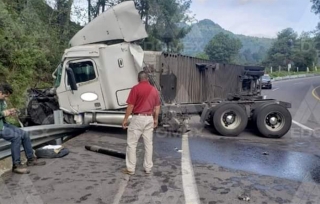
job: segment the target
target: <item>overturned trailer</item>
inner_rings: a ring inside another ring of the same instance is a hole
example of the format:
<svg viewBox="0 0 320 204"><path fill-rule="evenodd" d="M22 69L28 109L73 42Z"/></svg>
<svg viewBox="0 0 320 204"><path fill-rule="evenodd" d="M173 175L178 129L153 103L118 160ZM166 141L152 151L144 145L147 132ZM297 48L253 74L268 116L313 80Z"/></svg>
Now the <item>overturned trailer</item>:
<svg viewBox="0 0 320 204"><path fill-rule="evenodd" d="M52 76L56 79L55 87L44 90L33 89L29 90L28 102L25 116L20 118L27 124L32 125L53 124L53 111L62 110L65 123L80 123L113 127L121 127L127 104L125 102L132 86L136 85L138 72L144 69L149 73L151 83L156 86L161 94L162 104L159 120L159 125L169 131L178 131L185 132L188 128L188 121L191 115L200 115L200 122L213 126L221 135L230 136L237 136L246 128L248 121L252 121L263 136L277 138L281 137L287 133L291 126L290 104L272 99L263 99L261 95L261 88L257 87L257 82L265 72L263 67L229 65L216 63L183 55L158 52L143 51L136 42L147 37L139 15L132 1L126 1L108 10L99 16L76 34L70 42L71 47L66 49L60 64Z"/></svg>
<svg viewBox="0 0 320 204"><path fill-rule="evenodd" d="M145 53L144 60L146 67L156 83L160 85L161 91L162 94L166 103L199 103L225 99L232 96L237 97L241 95L242 98L250 96L250 97L261 98L261 90L257 85L257 82L264 73L264 67L244 66L215 63L214 62L193 57L179 54L146 51ZM257 90L254 86L258 87Z"/></svg>
<svg viewBox="0 0 320 204"><path fill-rule="evenodd" d="M237 136L246 128L249 121L252 122L262 135L266 137L279 138L283 136L289 131L292 121L291 115L287 108L291 108L291 104L273 99L264 99L261 93L261 87L259 82L265 70L264 67L256 66L244 66L220 63L215 63L210 61L188 56L177 54L157 52L145 52L145 61L147 69L154 80L155 84L159 84L159 88L163 97L164 102L162 120L174 129L177 129L182 122L192 114L196 114L200 116L200 122L209 124L217 130L221 135L232 136Z"/></svg>

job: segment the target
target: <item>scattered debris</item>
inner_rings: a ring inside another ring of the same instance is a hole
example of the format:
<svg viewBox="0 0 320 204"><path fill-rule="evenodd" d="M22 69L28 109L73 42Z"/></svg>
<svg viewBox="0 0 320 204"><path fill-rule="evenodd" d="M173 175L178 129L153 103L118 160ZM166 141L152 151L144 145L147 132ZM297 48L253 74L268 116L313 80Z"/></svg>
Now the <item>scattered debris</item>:
<svg viewBox="0 0 320 204"><path fill-rule="evenodd" d="M250 201L250 197L248 195L244 194L243 195L239 195L238 198L240 200L246 201Z"/></svg>
<svg viewBox="0 0 320 204"><path fill-rule="evenodd" d="M180 151L176 146L174 150L177 152L181 153L182 152L181 148Z"/></svg>
<svg viewBox="0 0 320 204"><path fill-rule="evenodd" d="M91 151L100 153L105 154L111 156L117 157L119 158L126 159L126 153L122 152L120 152L116 150L109 149L94 145L85 145L85 149Z"/></svg>
<svg viewBox="0 0 320 204"><path fill-rule="evenodd" d="M269 153L267 152L263 152L263 155L269 155Z"/></svg>

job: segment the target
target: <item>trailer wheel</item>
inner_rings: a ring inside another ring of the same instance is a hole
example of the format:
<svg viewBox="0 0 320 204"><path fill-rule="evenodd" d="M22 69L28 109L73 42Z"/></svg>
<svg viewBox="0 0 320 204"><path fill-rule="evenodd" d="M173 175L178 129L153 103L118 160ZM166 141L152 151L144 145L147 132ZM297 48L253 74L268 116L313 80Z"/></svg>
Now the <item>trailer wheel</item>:
<svg viewBox="0 0 320 204"><path fill-rule="evenodd" d="M215 128L217 132L224 136L238 136L246 127L248 123L248 118L245 111L242 107L237 104L225 104L220 107L214 112L213 119L214 128Z"/></svg>
<svg viewBox="0 0 320 204"><path fill-rule="evenodd" d="M264 137L271 138L280 138L282 137L290 130L292 122L292 117L289 111L284 107L278 104L271 104L259 109L259 110L256 114L255 122L258 130Z"/></svg>

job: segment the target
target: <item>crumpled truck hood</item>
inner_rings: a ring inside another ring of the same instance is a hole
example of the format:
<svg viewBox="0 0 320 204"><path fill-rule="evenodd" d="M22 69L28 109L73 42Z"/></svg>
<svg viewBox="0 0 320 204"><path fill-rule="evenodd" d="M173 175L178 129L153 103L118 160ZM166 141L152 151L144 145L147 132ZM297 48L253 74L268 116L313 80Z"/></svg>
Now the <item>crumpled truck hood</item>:
<svg viewBox="0 0 320 204"><path fill-rule="evenodd" d="M145 26L135 6L133 1L126 1L115 6L110 8L98 16L86 25L86 26L76 33L69 43L70 47L89 44L96 43L100 43L115 40L123 40L126 42L130 42L139 40L149 37L145 29Z"/></svg>

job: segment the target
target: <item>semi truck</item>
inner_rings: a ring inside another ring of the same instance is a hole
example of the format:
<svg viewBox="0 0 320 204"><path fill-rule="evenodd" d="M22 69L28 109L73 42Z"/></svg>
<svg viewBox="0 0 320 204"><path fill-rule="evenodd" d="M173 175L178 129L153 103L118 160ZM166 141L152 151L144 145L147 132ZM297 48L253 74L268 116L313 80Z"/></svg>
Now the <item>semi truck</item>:
<svg viewBox="0 0 320 204"><path fill-rule="evenodd" d="M150 83L158 89L161 97L161 109L159 117L159 127L171 132L188 132L190 117L197 116L202 124L211 126L222 136L237 136L246 129L249 123L253 124L261 136L272 138L281 138L290 130L292 119L289 110L292 104L274 99L265 99L261 93L261 89L258 85L264 73L264 67L231 65L196 58L175 53L148 51L142 49L141 42L148 37L144 24L133 1L125 1L105 11L77 32L69 42L69 47L65 50L60 63L52 75L55 82L53 86L45 89L32 88L28 90L28 94L26 108L20 119L25 126L54 124L54 112L58 110L63 112L64 123L71 124L82 124L112 127L121 127L127 105L126 100L132 87L138 83L137 76L140 71L145 70L149 75Z"/></svg>

